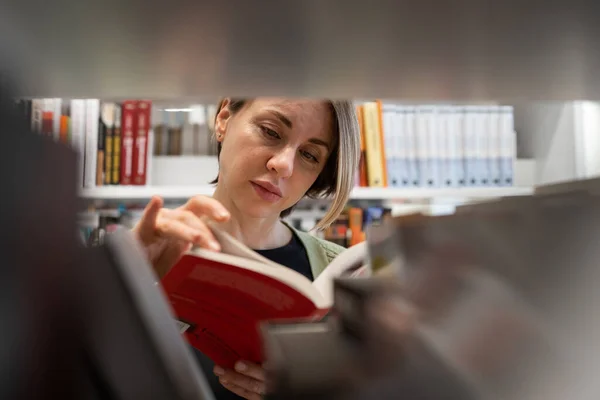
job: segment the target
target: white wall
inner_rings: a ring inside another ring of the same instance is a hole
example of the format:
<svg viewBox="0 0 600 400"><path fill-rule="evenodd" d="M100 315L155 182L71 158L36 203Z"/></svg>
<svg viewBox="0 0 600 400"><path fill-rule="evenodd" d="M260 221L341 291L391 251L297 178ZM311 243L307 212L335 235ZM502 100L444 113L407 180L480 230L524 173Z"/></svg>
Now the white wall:
<svg viewBox="0 0 600 400"><path fill-rule="evenodd" d="M534 157L536 161L535 180L536 184L545 184L578 178L575 131L576 107L575 103L531 103L515 105L515 127L517 131L521 155L529 155Z"/></svg>
<svg viewBox="0 0 600 400"><path fill-rule="evenodd" d="M575 103L575 150L577 155L576 162L577 175L582 178L586 178L600 176L600 103L586 101Z"/></svg>

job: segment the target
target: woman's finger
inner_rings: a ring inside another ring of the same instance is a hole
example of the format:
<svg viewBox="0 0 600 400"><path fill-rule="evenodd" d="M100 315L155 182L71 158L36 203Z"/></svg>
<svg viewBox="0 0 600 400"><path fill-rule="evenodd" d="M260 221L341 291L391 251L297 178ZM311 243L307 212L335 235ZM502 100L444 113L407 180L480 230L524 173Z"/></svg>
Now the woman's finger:
<svg viewBox="0 0 600 400"><path fill-rule="evenodd" d="M220 382L225 388L243 398L249 400L258 400L262 399L262 395L252 392L234 384L230 382L225 379L221 379Z"/></svg>
<svg viewBox="0 0 600 400"><path fill-rule="evenodd" d="M198 243L202 241L203 233L200 231L176 219L164 218L160 218L157 222L155 231L160 236L184 241L190 243Z"/></svg>
<svg viewBox="0 0 600 400"><path fill-rule="evenodd" d="M212 232L203 221L198 218L195 214L190 211L181 209L174 210L164 210L163 217L166 219L176 220L196 230L200 235L198 241L193 242L193 244L198 246L216 251L220 251L220 247L219 243L214 236Z"/></svg>
<svg viewBox="0 0 600 400"><path fill-rule="evenodd" d="M265 393L265 384L262 380L258 380L249 376L242 374L232 370L215 368L215 374L219 376L221 381L225 381L235 385L244 389L251 392L261 395Z"/></svg>
<svg viewBox="0 0 600 400"><path fill-rule="evenodd" d="M260 381L265 381L265 373L264 369L260 366L256 364L250 362L244 361L238 361L235 365L235 370L240 373L244 375L248 376Z"/></svg>
<svg viewBox="0 0 600 400"><path fill-rule="evenodd" d="M139 222L136 230L138 234L143 241L146 237L154 234L158 216L160 211L163 206L163 199L157 196L153 196L143 212L142 217Z"/></svg>
<svg viewBox="0 0 600 400"><path fill-rule="evenodd" d="M229 219L230 214L226 208L218 201L210 197L204 196L195 196L188 201L183 207L183 208L192 212L198 217L205 216L219 222L223 222Z"/></svg>

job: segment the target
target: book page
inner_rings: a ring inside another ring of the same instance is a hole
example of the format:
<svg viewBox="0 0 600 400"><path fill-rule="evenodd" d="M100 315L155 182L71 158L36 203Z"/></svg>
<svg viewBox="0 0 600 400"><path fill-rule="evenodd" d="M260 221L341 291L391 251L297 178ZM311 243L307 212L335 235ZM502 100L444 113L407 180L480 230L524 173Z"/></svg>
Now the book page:
<svg viewBox="0 0 600 400"><path fill-rule="evenodd" d="M313 284L320 292L327 301L333 302L333 281L339 277L362 277L370 275L370 269L367 263L368 261L367 242L362 242L351 247L339 254L315 280Z"/></svg>
<svg viewBox="0 0 600 400"><path fill-rule="evenodd" d="M272 266L279 267L283 267L254 251L227 233L218 228L214 222L206 221L213 234L221 246L221 253L228 254L256 261Z"/></svg>

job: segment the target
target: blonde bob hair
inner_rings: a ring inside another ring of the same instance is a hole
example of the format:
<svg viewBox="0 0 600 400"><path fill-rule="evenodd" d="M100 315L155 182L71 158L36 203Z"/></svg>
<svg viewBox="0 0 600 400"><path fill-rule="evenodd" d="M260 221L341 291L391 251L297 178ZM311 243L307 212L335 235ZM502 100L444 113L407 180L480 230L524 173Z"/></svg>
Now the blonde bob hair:
<svg viewBox="0 0 600 400"><path fill-rule="evenodd" d="M336 144L319 176L304 195L310 198L317 198L332 197L332 202L325 216L320 220L315 229L324 229L333 223L343 211L353 188L360 155L360 134L355 106L349 101L326 101L332 114L334 136L336 140ZM239 99L229 99L228 107L233 116L252 100L250 99ZM293 206L281 212L280 217L287 217L294 208ZM224 105L225 99L219 101L216 116ZM219 157L221 150L221 143L217 142L217 154ZM218 183L218 177L212 183Z"/></svg>

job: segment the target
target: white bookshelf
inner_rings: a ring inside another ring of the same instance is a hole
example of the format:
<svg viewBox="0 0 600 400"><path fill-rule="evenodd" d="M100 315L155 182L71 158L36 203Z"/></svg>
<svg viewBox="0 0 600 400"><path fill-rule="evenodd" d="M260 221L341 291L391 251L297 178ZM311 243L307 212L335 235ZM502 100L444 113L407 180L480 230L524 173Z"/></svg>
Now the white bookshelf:
<svg viewBox="0 0 600 400"><path fill-rule="evenodd" d="M216 156L158 156L151 159L147 186L105 186L80 190L81 197L88 200L127 201L144 201L155 195L161 196L166 200L184 200L197 195L212 195L215 187L205 183L212 181L218 174L218 164ZM524 159L515 161L515 187L475 187L453 188L381 188L359 187L354 189L351 196L352 200L380 200L389 202L398 201L420 201L425 200L429 202L440 200L452 203L460 203L464 201L531 194L535 183L535 160Z"/></svg>
<svg viewBox="0 0 600 400"><path fill-rule="evenodd" d="M173 200L186 199L198 195L213 195L214 187L210 185L194 186L120 186L107 186L84 189L80 190L80 197L84 199L95 200L145 200L149 199L153 196L157 195L167 200Z"/></svg>
<svg viewBox="0 0 600 400"><path fill-rule="evenodd" d="M398 188L378 188L360 187L353 190L351 197L356 200L375 200L379 199L386 200L412 200L435 199L441 199L445 198L450 199L485 199L501 197L527 195L533 193L533 188L529 187L476 187L454 188L412 188L408 189Z"/></svg>
<svg viewBox="0 0 600 400"><path fill-rule="evenodd" d="M368 188L362 187L353 189L351 198L355 200L414 200L447 199L485 199L509 196L529 195L533 192L533 187L483 187L461 188L416 188L412 189L390 188ZM204 185L200 186L109 186L84 189L80 192L80 196L85 199L92 200L146 200L157 194L167 200L175 200L186 199L198 195L211 195L214 189L212 185Z"/></svg>

